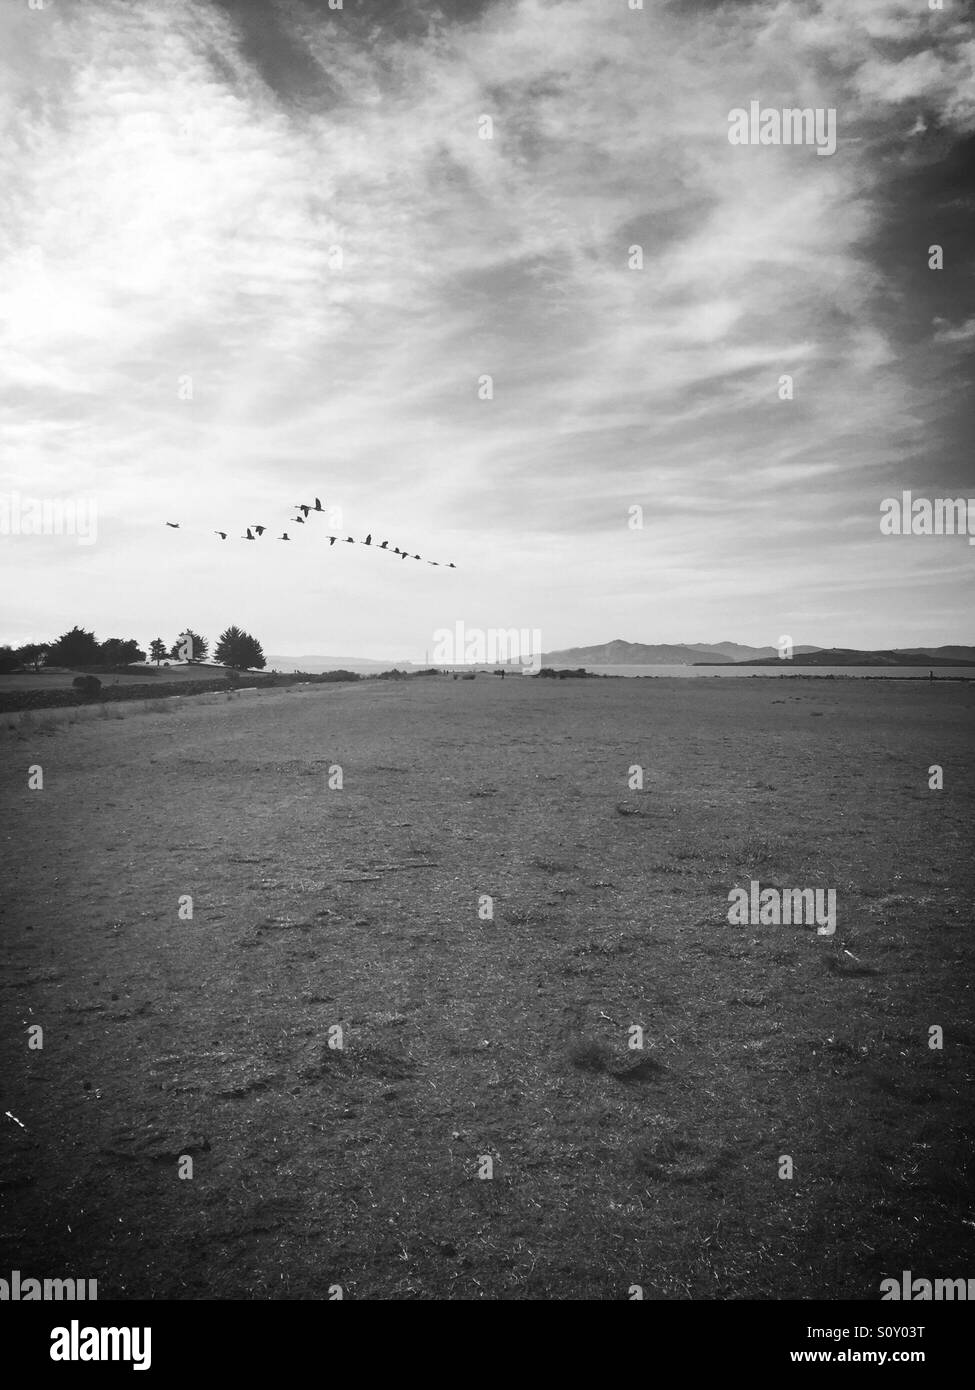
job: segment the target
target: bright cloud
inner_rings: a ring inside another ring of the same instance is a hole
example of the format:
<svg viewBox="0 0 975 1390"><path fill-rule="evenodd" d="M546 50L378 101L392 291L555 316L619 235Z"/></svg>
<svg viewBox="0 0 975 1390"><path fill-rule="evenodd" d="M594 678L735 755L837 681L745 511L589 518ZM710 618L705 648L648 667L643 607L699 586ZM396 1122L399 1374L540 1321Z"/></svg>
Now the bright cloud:
<svg viewBox="0 0 975 1390"><path fill-rule="evenodd" d="M764 644L791 630L796 640L843 645L970 639L953 550L893 547L878 534L879 499L900 487L968 488L955 370L972 321L970 265L947 169L974 127L972 32L957 16L901 0L696 6L527 0L477 7L377 7L93 0L84 6L6 7L0 15L6 137L0 145L0 358L5 487L36 495L83 493L99 499L100 541L85 554L59 538L0 538L0 562L23 596L6 621L10 641L50 635L76 622L142 638L240 622L271 650L421 657L433 631L454 621L541 628L548 648L623 634L638 640L695 640L703 632ZM292 505L316 493L342 509L343 528L458 562L457 574L407 564L395 571L354 547L329 552L310 525L289 527L298 544L242 546L211 534L255 523L288 530ZM829 159L808 148L730 146L727 113L755 99L765 106L835 107L840 143ZM921 180L929 216L898 241L901 218L915 217ZM928 270L929 243L952 248L943 272ZM792 617L822 612L829 625L795 633ZM649 518L642 533L625 526L634 502ZM483 376L493 378L493 400L477 398ZM779 399L782 376L793 377L793 399Z"/></svg>

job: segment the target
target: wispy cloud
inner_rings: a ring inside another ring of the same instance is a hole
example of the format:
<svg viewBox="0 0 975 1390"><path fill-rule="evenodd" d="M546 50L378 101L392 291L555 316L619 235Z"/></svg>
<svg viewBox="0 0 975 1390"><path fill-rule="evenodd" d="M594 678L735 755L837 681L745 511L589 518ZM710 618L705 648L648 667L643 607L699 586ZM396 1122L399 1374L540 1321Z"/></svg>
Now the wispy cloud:
<svg viewBox="0 0 975 1390"><path fill-rule="evenodd" d="M972 36L957 14L897 0L698 7L527 0L463 10L416 3L368 13L309 4L93 3L2 11L5 68L0 369L10 388L1 413L8 487L97 494L102 516L99 545L83 558L59 542L3 543L0 556L31 597L10 624L10 636L37 635L81 619L113 631L243 622L275 649L421 654L431 631L454 620L543 628L547 647L616 633L673 641L705 631L766 643L845 583L849 602L827 631L793 633L797 641L884 642L962 638L965 617L947 550L935 627L928 583L899 598L895 623L886 596L932 554L885 545L876 524L878 499L901 484L967 482L954 396L939 357L971 337L970 251L957 250L958 193L937 194L909 255L888 241L920 171L934 170L974 131ZM458 574L384 569L352 547L328 554L308 535L273 552L218 543L211 530L280 519L310 490L341 504L345 523L457 560ZM768 106L835 107L840 144L827 160L804 148L730 146L727 113L755 98ZM952 245L944 271L928 270L929 243ZM629 532L626 509L636 502L658 521ZM493 400L477 398L482 376L493 377ZM931 328L924 339L906 329L919 315Z"/></svg>

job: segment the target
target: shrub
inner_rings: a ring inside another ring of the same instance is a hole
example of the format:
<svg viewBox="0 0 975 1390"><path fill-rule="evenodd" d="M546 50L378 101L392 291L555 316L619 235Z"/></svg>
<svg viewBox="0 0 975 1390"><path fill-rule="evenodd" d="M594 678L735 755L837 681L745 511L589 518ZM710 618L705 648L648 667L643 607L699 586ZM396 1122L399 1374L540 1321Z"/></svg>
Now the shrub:
<svg viewBox="0 0 975 1390"><path fill-rule="evenodd" d="M93 700L101 689L101 682L95 675L78 675L72 680L72 685L82 698Z"/></svg>

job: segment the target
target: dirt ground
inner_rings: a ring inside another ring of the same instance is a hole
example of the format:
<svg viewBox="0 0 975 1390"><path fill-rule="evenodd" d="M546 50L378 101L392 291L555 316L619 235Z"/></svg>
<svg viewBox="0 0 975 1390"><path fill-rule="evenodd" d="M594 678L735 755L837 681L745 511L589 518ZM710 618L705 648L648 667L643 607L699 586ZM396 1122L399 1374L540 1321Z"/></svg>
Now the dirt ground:
<svg viewBox="0 0 975 1390"><path fill-rule="evenodd" d="M97 1279L100 1299L323 1298L338 1284L349 1299L625 1299L635 1283L651 1298L877 1298L882 1277L967 1277L972 1271L972 970L974 686L958 683L752 679L538 681L387 681L190 699L155 707L6 717L0 740L3 959L0 1274ZM838 927L831 939L805 926L729 926L728 890L754 878L764 886L836 888ZM928 789L930 765L944 767L944 790ZM631 1024L645 1029L643 1050L627 1047ZM644 790L627 786L633 764L644 767ZM43 789L28 789L30 766L42 767Z"/></svg>

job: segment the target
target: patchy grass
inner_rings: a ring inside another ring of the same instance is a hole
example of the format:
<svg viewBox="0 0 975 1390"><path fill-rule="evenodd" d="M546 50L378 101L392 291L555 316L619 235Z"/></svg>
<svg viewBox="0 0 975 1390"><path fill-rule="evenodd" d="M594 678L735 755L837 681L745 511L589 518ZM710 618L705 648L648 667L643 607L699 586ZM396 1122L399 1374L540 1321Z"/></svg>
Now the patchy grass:
<svg viewBox="0 0 975 1390"><path fill-rule="evenodd" d="M0 1159L0 1184L18 1189L16 1217L0 1240L0 1265L54 1271L83 1264L104 1297L322 1297L331 1282L368 1298L621 1299L635 1282L652 1298L876 1298L882 1277L966 1269L975 1147L963 1124L973 1057L972 689L957 684L830 682L830 709L814 720L773 681L669 681L364 683L275 691L228 709L222 695L144 707L122 725L85 711L43 743L44 792L27 792L24 771L44 733L40 715L5 723L0 808L5 823L3 981L16 1005L4 1012L5 1106L24 1121ZM838 932L728 925L728 890L753 876L765 886L836 888ZM657 732L646 794L627 790L627 772L650 727ZM25 1051L25 1017L45 1021L45 1051ZM944 792L927 791L927 766L951 769ZM179 1154L194 1156L194 1183L178 1181ZM327 790L326 769L341 762L344 789ZM193 896L193 919L178 918L180 896ZM494 899L494 920L478 917L481 896Z"/></svg>

